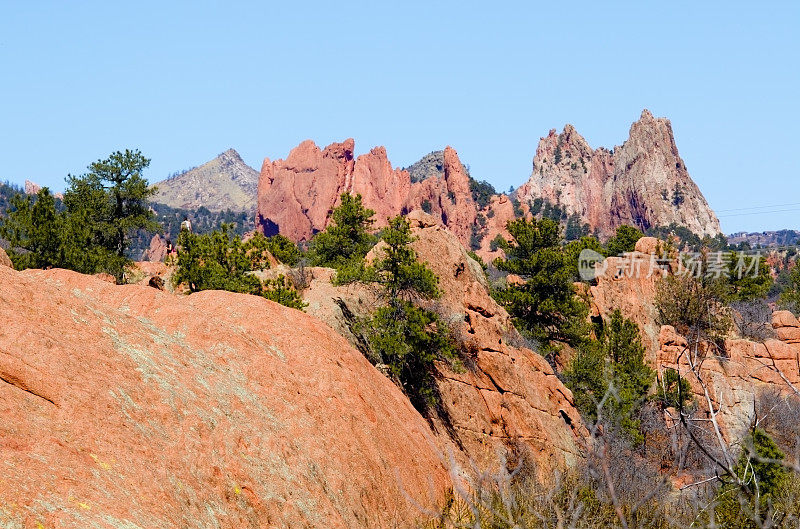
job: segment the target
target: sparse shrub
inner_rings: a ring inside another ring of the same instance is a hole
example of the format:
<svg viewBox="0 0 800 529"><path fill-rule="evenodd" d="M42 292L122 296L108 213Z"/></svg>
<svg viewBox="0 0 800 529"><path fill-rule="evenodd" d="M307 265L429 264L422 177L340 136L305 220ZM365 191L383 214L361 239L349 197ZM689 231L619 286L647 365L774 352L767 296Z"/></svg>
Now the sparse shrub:
<svg viewBox="0 0 800 529"><path fill-rule="evenodd" d="M676 208L681 206L685 200L685 194L683 188L678 183L673 190L672 199L672 203Z"/></svg>
<svg viewBox="0 0 800 529"><path fill-rule="evenodd" d="M484 272L484 274L487 270L487 265L480 256L473 251L468 251L467 254L480 265Z"/></svg>
<svg viewBox="0 0 800 529"><path fill-rule="evenodd" d="M291 285L283 275L279 275L277 278L265 280L261 294L265 298L291 308L302 310L308 305L302 299L295 288Z"/></svg>
<svg viewBox="0 0 800 529"><path fill-rule="evenodd" d="M495 236L495 237L490 243L489 247L490 251L495 252L502 244L505 240L502 235L499 234Z"/></svg>
<svg viewBox="0 0 800 529"><path fill-rule="evenodd" d="M524 216L524 211L522 208L521 204L518 199L517 200L516 198L512 200L512 205L514 214L516 218L519 218Z"/></svg>
<svg viewBox="0 0 800 529"><path fill-rule="evenodd" d="M731 303L731 307L733 310L733 321L737 328L741 336L757 341L762 342L776 336L771 324L772 310L764 299L749 301L739 301Z"/></svg>
<svg viewBox="0 0 800 529"><path fill-rule="evenodd" d="M686 408L692 399L692 393L690 384L685 378L681 377L675 369L667 368L659 381L655 401L660 404L662 408L669 408L682 409Z"/></svg>
<svg viewBox="0 0 800 529"><path fill-rule="evenodd" d="M495 188L489 183L485 181L479 181L470 177L469 184L470 189L473 200L477 203L480 209L486 208L490 203L492 196L496 194Z"/></svg>

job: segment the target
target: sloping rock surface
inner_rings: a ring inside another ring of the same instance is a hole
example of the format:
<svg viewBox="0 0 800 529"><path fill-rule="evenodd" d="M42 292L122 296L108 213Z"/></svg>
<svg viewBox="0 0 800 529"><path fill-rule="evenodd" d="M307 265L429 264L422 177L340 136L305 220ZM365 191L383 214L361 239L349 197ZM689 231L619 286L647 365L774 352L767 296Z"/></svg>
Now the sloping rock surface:
<svg viewBox="0 0 800 529"><path fill-rule="evenodd" d="M208 291L184 297L141 286L115 286L87 276L61 270L17 272L0 265L0 527L137 528L172 527L413 527L419 511L408 499L427 505L444 490L446 477L429 428L398 389L338 335L313 317L254 296Z"/></svg>

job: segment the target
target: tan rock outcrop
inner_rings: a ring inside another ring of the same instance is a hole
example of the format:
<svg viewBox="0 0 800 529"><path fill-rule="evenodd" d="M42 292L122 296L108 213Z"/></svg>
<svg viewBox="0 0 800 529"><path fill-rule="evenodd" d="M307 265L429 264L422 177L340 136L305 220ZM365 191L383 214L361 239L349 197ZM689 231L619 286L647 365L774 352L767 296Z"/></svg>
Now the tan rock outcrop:
<svg viewBox="0 0 800 529"><path fill-rule="evenodd" d="M25 180L24 187L24 193L30 195L34 195L38 193L42 188L41 186L29 180Z"/></svg>
<svg viewBox="0 0 800 529"><path fill-rule="evenodd" d="M114 286L88 276L60 270L18 272L0 266L0 470L0 524L4 527L415 527L420 512L411 500L427 506L445 490L447 477L428 426L400 392L341 337L312 317L254 296L209 291L182 297L143 286Z"/></svg>
<svg viewBox="0 0 800 529"><path fill-rule="evenodd" d="M635 322L639 327L649 361L655 362L658 345L659 326L656 322L655 296L657 283L667 272L654 254L636 251L621 257L607 257L601 266L602 273L598 275L594 285L589 287L591 312L593 316L601 316L605 319L609 318L615 309L619 309L623 316ZM647 241L637 247L650 250L653 245L652 241Z"/></svg>
<svg viewBox="0 0 800 529"><path fill-rule="evenodd" d="M673 222L687 227L696 234L713 236L721 232L719 221L689 174L678 152L669 120L662 118L654 118L648 110L644 110L639 120L631 126L628 140L611 151L604 148L593 150L572 125L566 125L561 135L552 129L547 137L541 139L535 155L530 179L517 190L516 196L524 202L540 197L565 208L569 214L576 213L603 237L612 235L617 226L624 224L636 226L644 230L657 226L666 226Z"/></svg>
<svg viewBox="0 0 800 529"><path fill-rule="evenodd" d="M780 340L768 339L763 343L740 339L725 340L724 357L700 353L703 358L699 371L715 409L719 410L718 420L725 436L730 440L740 438L752 424L754 411L754 403L759 392L769 390L788 395L800 388L800 347ZM708 409L702 385L690 369L689 358L692 353L687 347L687 341L670 326L663 326L659 335L659 348L656 366L660 374L666 368L678 370L690 383L701 408Z"/></svg>
<svg viewBox="0 0 800 529"><path fill-rule="evenodd" d="M0 249L0 266L8 267L9 268L13 268L13 264L11 260L5 251L1 246Z"/></svg>
<svg viewBox="0 0 800 529"><path fill-rule="evenodd" d="M174 208L193 209L204 207L212 211L224 211L229 209L235 212L247 212L252 214L255 210L259 172L246 164L234 149L229 149L204 164L154 184L157 191L152 200Z"/></svg>

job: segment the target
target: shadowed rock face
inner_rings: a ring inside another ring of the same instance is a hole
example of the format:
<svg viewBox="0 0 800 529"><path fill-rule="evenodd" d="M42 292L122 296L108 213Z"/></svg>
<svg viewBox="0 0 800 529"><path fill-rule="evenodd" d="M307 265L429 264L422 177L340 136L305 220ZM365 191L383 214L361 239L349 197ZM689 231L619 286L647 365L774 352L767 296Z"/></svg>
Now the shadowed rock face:
<svg viewBox="0 0 800 529"><path fill-rule="evenodd" d="M644 110L639 120L632 125L628 140L612 152L604 148L593 150L572 125L567 125L561 134L552 129L548 136L541 139L533 163L531 178L517 190L516 196L523 202L539 197L561 205L570 213L576 213L603 236L610 236L618 225L627 224L644 229L676 223L687 227L696 234L713 236L721 232L718 219L689 175L685 165L678 152L670 122L664 118L654 118L648 110Z"/></svg>
<svg viewBox="0 0 800 529"><path fill-rule="evenodd" d="M426 504L443 491L446 477L429 428L398 389L338 335L312 317L257 297L220 292L204 292L183 297L140 286L114 286L88 276L61 270L17 272L0 265L0 506L0 524L4 527L268 527L379 527L412 526L419 512L407 498Z"/></svg>

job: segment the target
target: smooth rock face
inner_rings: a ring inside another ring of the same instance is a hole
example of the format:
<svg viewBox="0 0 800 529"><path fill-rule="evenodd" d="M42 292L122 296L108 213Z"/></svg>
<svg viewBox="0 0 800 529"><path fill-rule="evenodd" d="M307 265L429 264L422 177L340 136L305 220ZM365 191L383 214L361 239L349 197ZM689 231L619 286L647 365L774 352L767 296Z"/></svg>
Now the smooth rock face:
<svg viewBox="0 0 800 529"><path fill-rule="evenodd" d="M436 217L415 209L408 216L416 241L412 244L420 260L427 262L440 279L441 298L434 303L435 308L453 327L466 344L471 356L464 371L457 372L444 365L439 366L441 374L437 384L446 418L436 417L433 423L439 438L461 456L460 461L468 460L479 465L496 463L497 451L507 450L527 454L543 474L573 464L578 460L588 438L588 434L573 403L571 392L559 381L549 364L539 355L521 345L523 341L513 326L507 313L488 294L487 282L479 264L470 258L456 236L440 225ZM356 339L348 328L348 314L361 317L374 309L378 302L372 290L362 286L335 287L330 284L332 272L324 273L324 269L312 269L313 280L302 296L309 304L307 311L325 321L353 343Z"/></svg>
<svg viewBox="0 0 800 529"><path fill-rule="evenodd" d="M253 212L255 208L259 173L244 162L235 150L229 149L212 160L200 166L155 184L158 190L153 198L154 202L165 204L174 208L196 209L202 206L212 211L223 211L230 209L235 212Z"/></svg>
<svg viewBox="0 0 800 529"><path fill-rule="evenodd" d="M407 498L428 505L444 491L447 478L428 426L400 392L341 337L310 316L254 296L208 291L183 298L143 286L113 286L88 276L61 270L17 272L0 266L0 511L0 527L95 527L339 527L414 527L420 512Z"/></svg>
<svg viewBox="0 0 800 529"><path fill-rule="evenodd" d="M519 200L525 202L541 197L565 207L569 213L576 213L602 236L610 236L619 225L626 224L636 226L644 230L652 227L669 225L673 222L687 227L696 234L713 236L721 232L719 221L697 186L690 177L676 146L670 122L664 118L655 118L645 109L639 120L632 125L628 140L611 151L604 148L593 150L572 125L567 125L561 134L552 129L548 136L541 139L534 158L531 178L515 192Z"/></svg>
<svg viewBox="0 0 800 529"><path fill-rule="evenodd" d="M591 312L593 316L600 316L609 320L614 310L619 309L622 315L639 325L640 334L649 362L655 362L660 327L656 322L657 313L655 306L655 299L658 281L667 273L656 260L656 254L636 251L622 257L609 257L604 260L604 273L597 277L594 285L589 286ZM650 250L658 245L649 240L637 245L637 248Z"/></svg>

